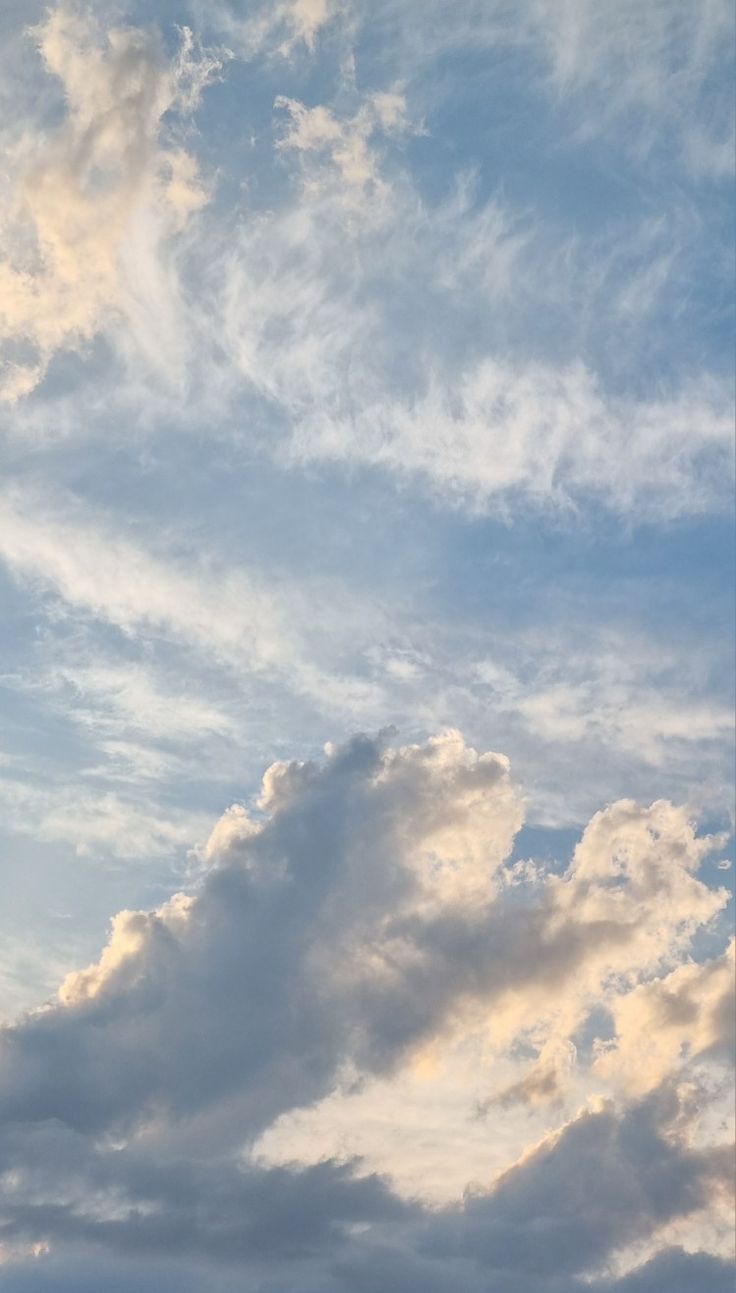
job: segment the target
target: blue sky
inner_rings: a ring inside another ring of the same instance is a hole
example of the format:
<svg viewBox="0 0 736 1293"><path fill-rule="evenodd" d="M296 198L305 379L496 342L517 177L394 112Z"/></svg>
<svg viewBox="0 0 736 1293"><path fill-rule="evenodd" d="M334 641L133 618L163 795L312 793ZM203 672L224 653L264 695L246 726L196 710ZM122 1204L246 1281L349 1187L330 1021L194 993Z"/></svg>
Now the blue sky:
<svg viewBox="0 0 736 1293"><path fill-rule="evenodd" d="M181 1286L179 1228L193 1224L166 1175L175 1146L193 1181L217 1180L233 1225L221 1245L204 1224L192 1252L209 1287L294 1291L508 1286L549 1293L586 1279L602 1291L675 1288L677 1278L724 1288L728 1228L716 1179L724 1100L721 1030L733 810L733 16L726 2L572 0L298 0L82 4L9 4L3 12L0 99L4 152L0 279L2 693L0 983L7 1044L20 1059L0 1091L0 1127L24 1196L0 1235L10 1289L86 1287L123 1259L122 1288ZM511 1231L534 1222L535 1173L584 1174L599 1136L617 1164L606 1222L579 1218L579 1264L569 1257L564 1199L550 1269L526 1268ZM154 1028L135 994L159 973L162 937L195 967L163 991L159 1033L196 1068L171 1011L212 1012L212 1061L232 1076L184 1095L170 1074L141 1077ZM277 1236L324 1156L319 1244L300 1255L282 1238L266 1256L235 1219L252 1205ZM647 1174L626 1148L635 1120L646 1123L654 1167L691 1192L641 1202L638 1230L624 1202ZM74 1120L74 1100L91 1080L85 1030L96 1010L107 1031L97 1079L110 1098L93 1131ZM452 924L499 940L506 908L523 954L481 958L469 933L454 946L451 994L439 989ZM339 1004L318 985L309 1042L282 1035L291 982L343 983ZM78 1051L75 1074L48 1091L24 1070L60 1042ZM595 952L594 921L616 922L626 901L635 952ZM232 986L258 983L258 964L275 997L237 1023ZM222 1039L249 1028L270 1059L262 1073ZM214 929L237 942L238 911L252 952L222 968ZM395 962L390 922L408 958L392 1000L375 965ZM140 1077L140 1105L116 1105L115 1065ZM18 1138L16 1098L24 1083L37 1094L22 1116L37 1132ZM146 1237L120 1218L149 1208L163 1223ZM119 1174L100 1150L99 1134L125 1147ZM238 1160L223 1157L222 1126L235 1117ZM353 965L347 942L366 938L377 960ZM90 1200L104 1178L110 1216L96 1219ZM356 1205L348 1218L329 1213L343 1185ZM682 1034L661 1004L683 996ZM49 1198L75 1199L65 1218L50 1219ZM547 974L561 994L554 1009L538 988ZM471 1180L486 1202L457 1210ZM375 867L382 917L360 866ZM272 934L248 930L252 900ZM286 1077L288 1062L304 1066L303 1089ZM316 861L336 855L328 884ZM577 892L580 929L565 903ZM235 914L219 909L228 884Z"/></svg>

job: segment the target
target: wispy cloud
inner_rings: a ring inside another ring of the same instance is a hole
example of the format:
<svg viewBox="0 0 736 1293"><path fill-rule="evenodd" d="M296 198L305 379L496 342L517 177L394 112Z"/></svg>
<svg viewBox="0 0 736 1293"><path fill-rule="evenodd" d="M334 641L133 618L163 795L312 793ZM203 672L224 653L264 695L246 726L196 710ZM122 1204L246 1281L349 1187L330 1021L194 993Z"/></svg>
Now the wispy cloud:
<svg viewBox="0 0 736 1293"><path fill-rule="evenodd" d="M165 133L161 118L171 111L192 112L206 83L221 67L221 58L196 51L191 33L185 30L177 57L166 63L154 33L130 27L101 30L90 17L64 6L51 11L29 38L35 37L47 72L62 83L65 119L50 135L27 136L15 160L16 180L5 224L3 255L0 265L0 339L14 344L21 358L5 360L4 398L14 401L36 387L57 349L85 347L116 318L132 323L140 341L149 337L148 358L153 359L153 331L160 345L167 331L169 358L177 352L176 286L171 277L162 294L165 273L158 251L207 200L194 157ZM163 315L153 302L168 294L169 309ZM156 321L146 321L153 308Z"/></svg>
<svg viewBox="0 0 736 1293"><path fill-rule="evenodd" d="M49 176L29 189L24 209L41 247L38 271L5 267L26 323L7 323L10 336L27 336L39 351L41 368L58 347L86 346L96 334L109 338L129 371L113 399L125 421L158 412L189 422L213 417L232 432L244 396L262 400L247 440L289 460L369 465L429 489L437 499L484 510L526 504L569 507L589 498L623 514L668 518L724 506L732 455L730 386L719 373L685 360L680 371L665 368L645 395L637 355L654 364L651 321L664 309L678 316L692 293L693 245L701 232L684 213L609 226L590 245L545 227L499 194L479 203L461 170L451 196L430 202L422 194L397 144L423 125L405 89L349 90L336 101L309 105L290 95L276 95L276 120L287 118L271 152L272 188L281 165L296 169L275 203L247 203L236 213L204 212L200 236L181 243L177 260L166 250L178 224L205 201L193 152L179 147L163 116L192 107L222 58L195 51L190 36L175 59L166 61L151 36L126 28L108 39L59 12L40 32L50 69L67 78L68 120L48 152ZM587 7L579 39L617 43L626 21L601 34ZM62 182L77 195L74 219L56 195L45 209L43 195ZM133 361L149 366L153 390L130 384ZM40 368L13 367L13 382L36 384ZM74 70L87 50L96 75L80 80ZM86 433L108 410L96 394ZM119 90L115 58L132 78ZM103 202L114 204L115 220L99 218ZM577 56L562 81L580 76ZM33 329L62 328L47 339Z"/></svg>

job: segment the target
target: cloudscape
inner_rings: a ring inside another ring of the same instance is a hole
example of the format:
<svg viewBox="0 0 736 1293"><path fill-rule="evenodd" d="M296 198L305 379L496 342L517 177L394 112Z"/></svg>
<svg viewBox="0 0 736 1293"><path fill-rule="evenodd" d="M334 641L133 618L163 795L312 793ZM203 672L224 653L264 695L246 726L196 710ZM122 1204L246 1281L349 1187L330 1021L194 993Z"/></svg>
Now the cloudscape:
<svg viewBox="0 0 736 1293"><path fill-rule="evenodd" d="M0 1290L17 1293L727 1293L734 1281L733 592L733 10L726 0L140 0L8 0L0 16L0 420L1 743L0 748Z"/></svg>

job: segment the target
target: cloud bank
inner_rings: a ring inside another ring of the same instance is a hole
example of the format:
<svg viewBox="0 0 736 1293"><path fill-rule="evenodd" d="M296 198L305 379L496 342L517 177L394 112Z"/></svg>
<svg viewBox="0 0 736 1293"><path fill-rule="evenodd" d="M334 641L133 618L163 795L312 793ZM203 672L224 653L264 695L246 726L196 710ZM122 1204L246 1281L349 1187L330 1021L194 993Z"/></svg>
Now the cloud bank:
<svg viewBox="0 0 736 1293"><path fill-rule="evenodd" d="M4 1196L2 1231L12 1266L13 1251L111 1249L130 1258L188 1253L252 1272L255 1288L376 1288L383 1267L404 1287L448 1288L460 1271L471 1290L501 1280L510 1288L552 1290L585 1278L597 1289L635 1288L663 1263L686 1272L694 1260L670 1241L680 1225L726 1215L730 1152L708 1126L708 1109L718 1102L719 1056L727 1056L733 979L726 960L690 963L691 940L722 908L726 895L703 884L697 870L723 839L698 835L684 812L663 801L646 808L622 800L593 817L563 874L507 863L524 811L504 757L472 751L454 731L419 745L398 747L363 735L328 751L325 763L277 763L268 768L254 806L235 805L216 823L202 857L206 870L199 885L153 911L122 911L99 962L67 976L55 1001L2 1029L0 1085ZM351 1072L353 1086L404 1071L430 1042L441 1046L481 1027L497 1062L515 1053L520 1080L488 1107L548 1100L575 1077L585 1102L499 1174L458 1201L430 1211L354 1161L268 1165L251 1152L260 1133L286 1112L315 1105ZM570 1044L603 1010L613 1024L607 1037L589 1037L587 1058ZM630 1276L611 1277L611 1261L646 1245ZM542 1076L556 1047L566 1045L574 1063L558 1067L553 1084ZM720 1257L705 1269L714 1289L723 1286Z"/></svg>

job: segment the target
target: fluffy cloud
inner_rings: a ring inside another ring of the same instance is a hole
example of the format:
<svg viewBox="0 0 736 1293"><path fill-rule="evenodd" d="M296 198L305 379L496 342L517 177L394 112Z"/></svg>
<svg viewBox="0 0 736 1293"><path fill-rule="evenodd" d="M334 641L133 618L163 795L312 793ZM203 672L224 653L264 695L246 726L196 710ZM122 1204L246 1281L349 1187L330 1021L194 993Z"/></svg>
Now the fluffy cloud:
<svg viewBox="0 0 736 1293"><path fill-rule="evenodd" d="M596 1069L607 1076L622 1077L628 1089L640 1093L656 1087L681 1059L691 1062L719 1054L727 1056L733 1053L736 1015L734 963L734 943L722 957L704 964L691 963L680 966L664 977L640 985L614 1003L613 1012L616 1030L615 1043L602 1046Z"/></svg>
<svg viewBox="0 0 736 1293"><path fill-rule="evenodd" d="M93 1148L53 1124L3 1135L4 1162L11 1164L5 1230L27 1244L31 1235L43 1232L51 1243L63 1238L114 1250L120 1261L146 1253L150 1263L167 1253L216 1258L221 1269L230 1262L253 1275L258 1289L333 1289L337 1293L381 1287L381 1279L399 1281L395 1287L448 1289L460 1273L468 1289L485 1289L490 1278L514 1290L547 1293L591 1287L604 1293L620 1285L604 1278L578 1282L578 1276L619 1244L701 1206L708 1193L728 1182L728 1157L711 1151L694 1151L668 1139L668 1124L674 1112L672 1097L664 1094L654 1102L634 1106L619 1118L608 1107L583 1113L527 1155L488 1190L469 1195L461 1207L427 1213L395 1197L376 1177L356 1176L353 1168L327 1163L309 1169L253 1169L221 1158L211 1164L165 1151L153 1160L150 1146ZM726 1262L665 1253L659 1263L725 1277ZM64 1184L63 1203L46 1196L50 1164ZM631 1280L647 1278L647 1266ZM44 1263L39 1261L37 1278L43 1279Z"/></svg>
<svg viewBox="0 0 736 1293"><path fill-rule="evenodd" d="M120 1108L101 1092L103 1105L69 1073L79 1114L92 1125L139 1116L142 1104L170 1101L172 1109L198 1108L245 1081L255 1128L301 1098L297 1091L320 1093L338 1064L352 1053L371 1068L390 1065L451 1006L453 988L449 984L434 1003L436 967L420 944L391 926L419 918L423 935L441 910L476 925L475 902L490 895L493 875L509 848L522 816L505 761L498 756L475 756L453 735L426 746L382 754L378 744L363 739L333 753L323 773L311 765L276 765L266 776L262 804L272 814L261 830L243 830L242 815L228 814L212 842L223 862L213 868L198 898L176 898L156 913L121 913L101 965L68 978L63 990L64 1011L38 1015L30 1030L66 1050L70 1037L58 1021L76 1018L82 1031L73 1046L95 1046L100 1026L108 1033L113 1067L126 1075ZM185 999L197 1000L208 1019L209 1042L183 1064L178 1044ZM9 1064L30 1059L38 1098L62 1101L53 1116L64 1116L59 1070L36 1065L18 1033L19 1051L11 1040ZM136 1035L140 1021L136 998L155 1000L163 990L159 1010L148 1016L145 1032L168 1039L154 1056ZM497 843L483 854L478 844L485 829ZM258 980L258 997L243 996L243 983ZM355 997L363 1001L362 1018L353 1020ZM217 1073L217 1092L208 1091L211 1073ZM211 991L221 1004L205 1005Z"/></svg>
<svg viewBox="0 0 736 1293"><path fill-rule="evenodd" d="M606 401L593 374L579 364L561 372L543 365L515 366L488 360L460 374L452 385L437 381L416 400L367 403L349 422L333 421L319 411L309 410L294 438L293 455L299 459L323 458L367 463L426 479L435 490L483 510L492 498L520 492L538 500L568 505L572 497L599 497L622 514L642 507L641 491L647 481L648 508L664 517L712 505L720 472L730 475L732 418L727 405L715 388L680 392L672 401Z"/></svg>
<svg viewBox="0 0 736 1293"><path fill-rule="evenodd" d="M690 979L718 979L719 964L653 978L660 966L685 955L690 939L721 908L724 898L696 877L699 862L721 841L696 835L684 813L662 802L644 810L629 802L613 805L592 820L565 875L547 877L530 869L523 894L504 867L523 814L504 757L470 751L455 732L418 746L397 747L363 737L329 751L325 763L277 763L268 770L256 805L231 808L215 827L206 854L210 868L195 893L177 895L155 912L120 912L100 962L66 977L57 1001L3 1029L0 1074L0 1122L6 1177L5 1233L17 1243L91 1242L132 1254L186 1248L224 1261L303 1262L292 1277L309 1289L313 1263L340 1289L367 1288L360 1273L394 1255L395 1270L434 1270L438 1287L459 1261L473 1289L483 1268L515 1287L557 1289L556 1279L582 1277L614 1251L702 1209L714 1187L724 1188L728 1169L718 1144L692 1148L684 1128L675 1049L666 1045L652 1094L637 1103L591 1102L462 1206L429 1215L353 1165L259 1166L247 1148L278 1115L327 1095L347 1064L365 1078L399 1071L421 1044L486 1020L497 1054L523 1038L542 1049L542 1068L555 1060L555 1039L603 1000L610 1003L620 1030L618 1064L633 1050L630 1018L669 1001L671 1027L691 1027ZM705 1023L696 1049L713 1054L713 1027ZM530 1078L515 1100L551 1094ZM544 1247L529 1242L530 1227L544 1230ZM565 1065L557 1064L556 1085L565 1084Z"/></svg>
<svg viewBox="0 0 736 1293"><path fill-rule="evenodd" d="M634 1237L651 1232L670 1219L701 1207L711 1190L729 1186L728 1150L703 1152L684 1149L665 1134L677 1108L677 1098L664 1091L652 1101L633 1106L620 1117L607 1107L586 1111L527 1154L522 1161L499 1178L491 1191L465 1201L462 1224L457 1228L452 1217L446 1231L448 1244L459 1254L477 1253L481 1261L499 1274L509 1272L513 1287L553 1272L559 1277L582 1273ZM441 1251L444 1227L440 1224L431 1242ZM544 1243L529 1243L530 1233L544 1234Z"/></svg>

